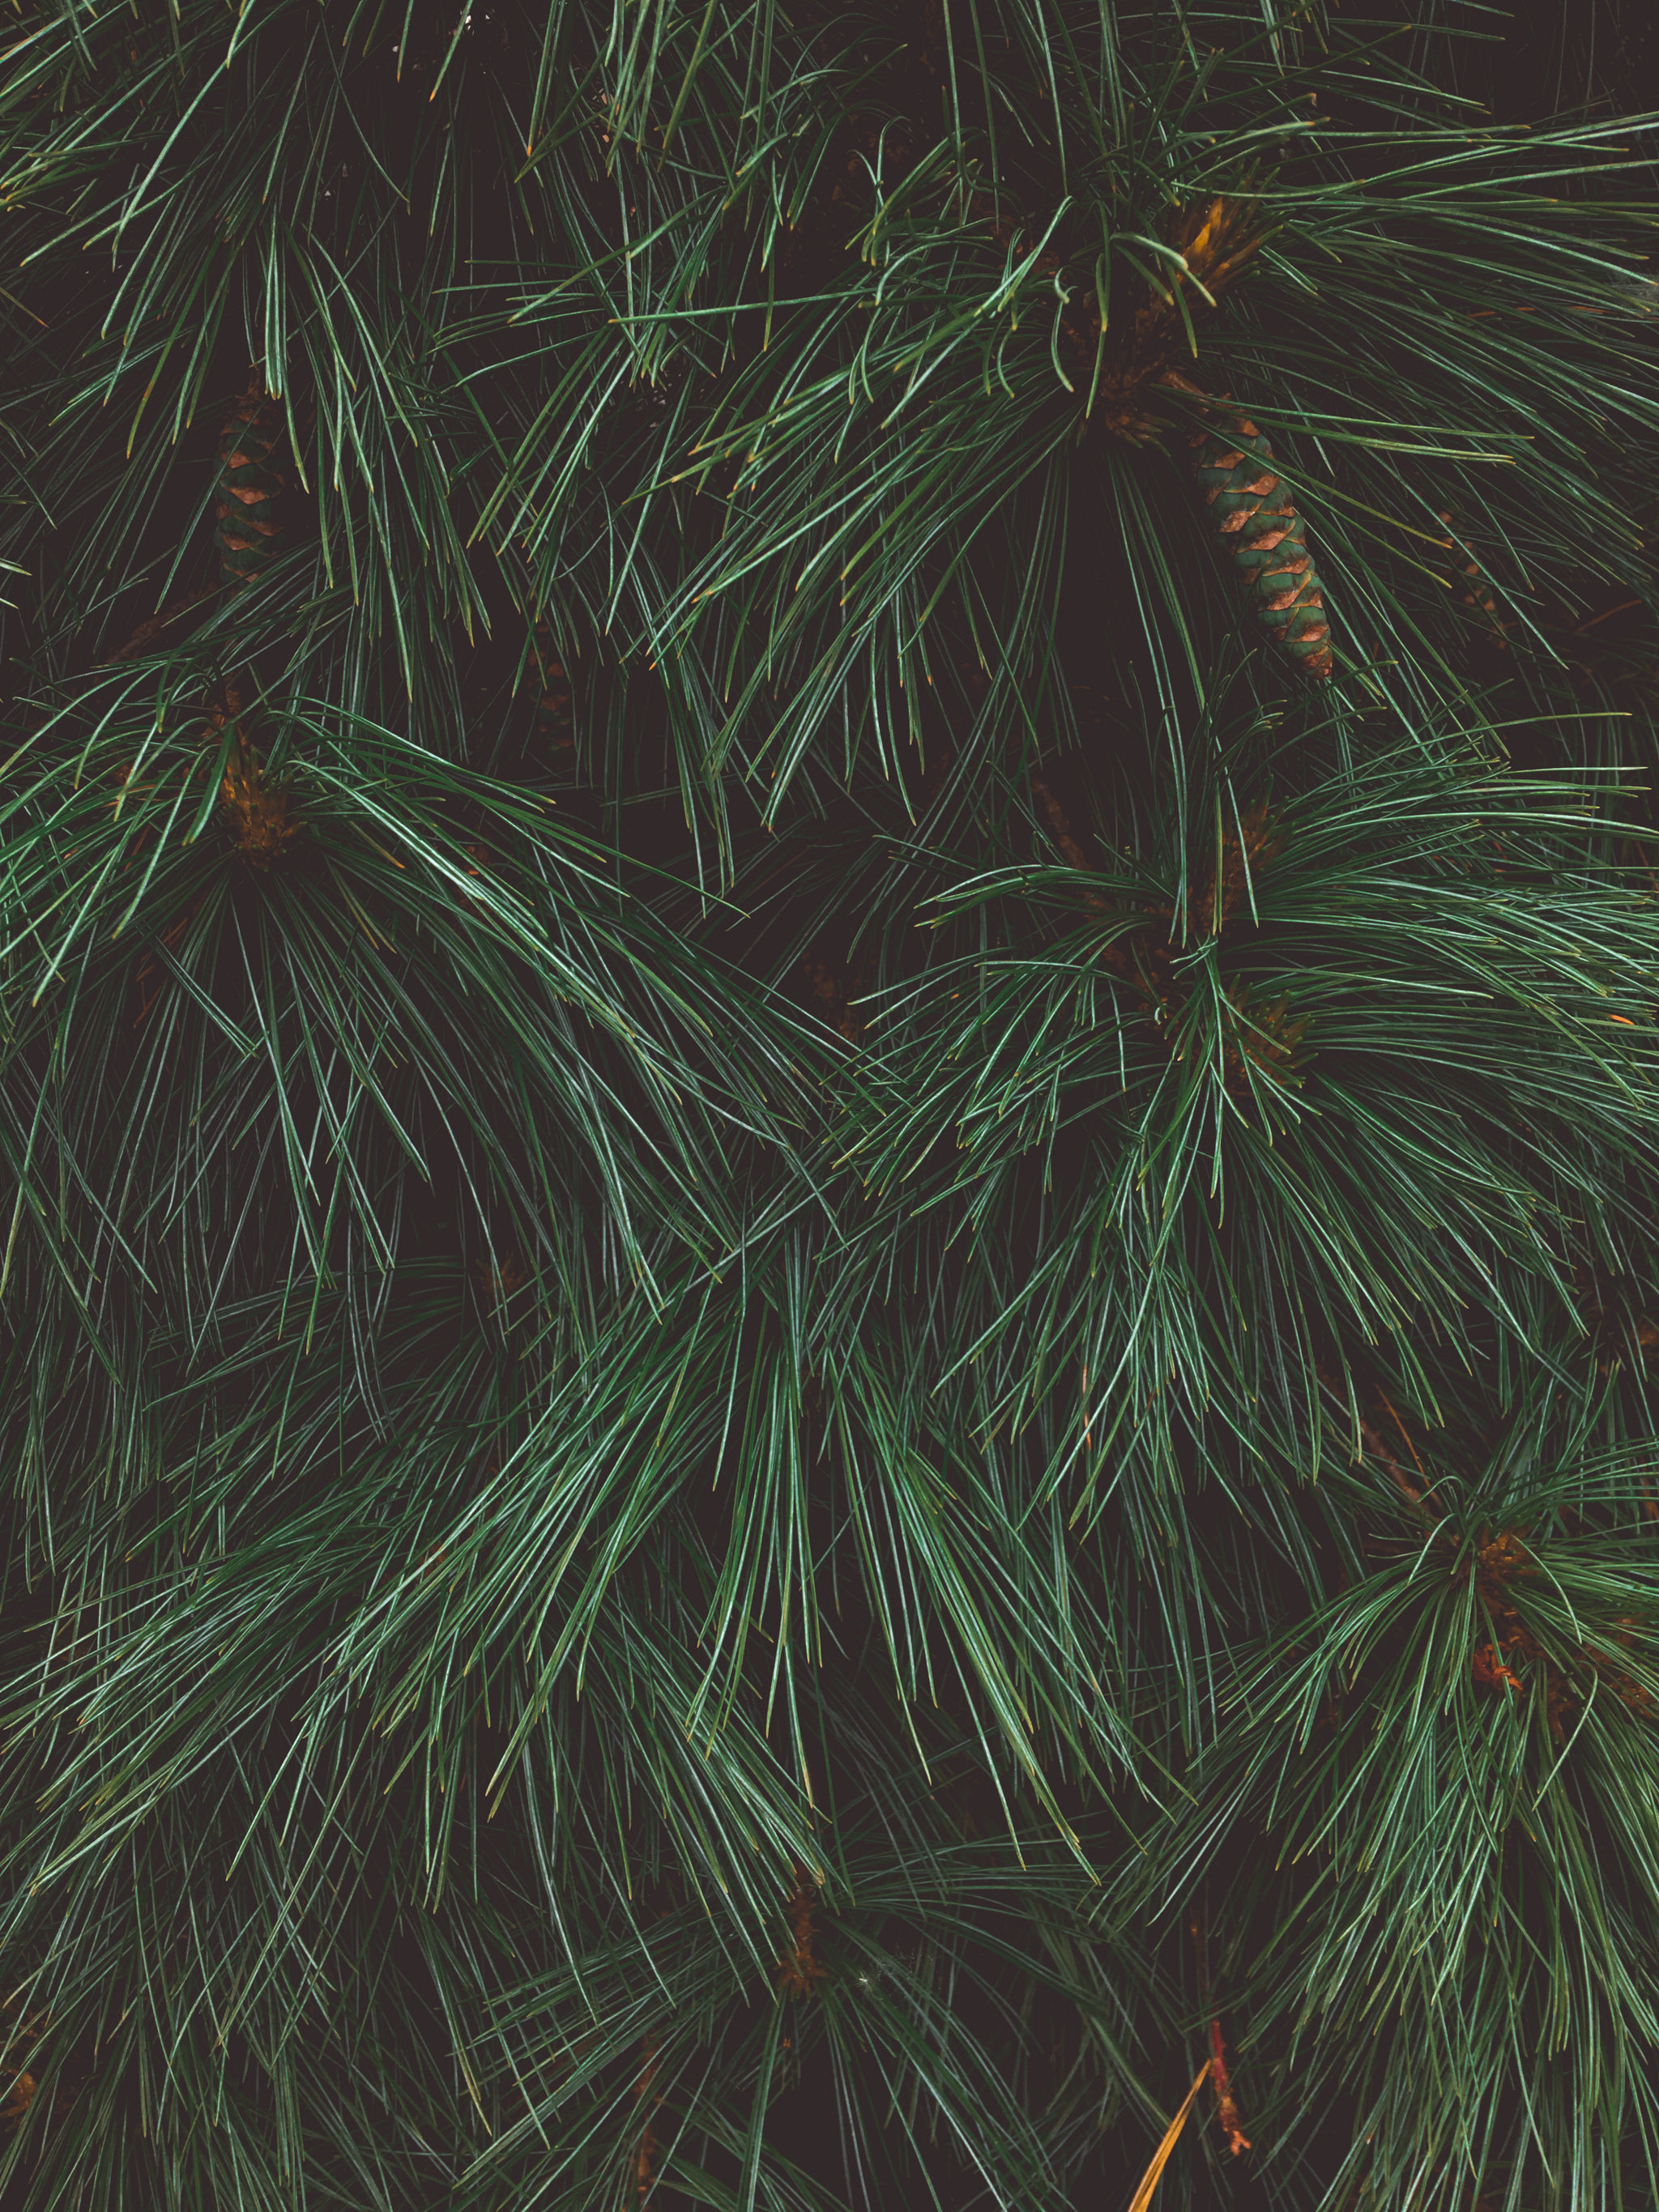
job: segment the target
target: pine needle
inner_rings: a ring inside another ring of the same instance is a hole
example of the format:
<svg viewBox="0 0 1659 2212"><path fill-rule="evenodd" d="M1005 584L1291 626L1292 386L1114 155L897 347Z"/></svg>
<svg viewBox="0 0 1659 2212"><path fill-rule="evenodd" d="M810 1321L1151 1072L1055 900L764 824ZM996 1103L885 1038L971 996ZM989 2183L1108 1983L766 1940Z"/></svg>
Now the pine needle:
<svg viewBox="0 0 1659 2212"><path fill-rule="evenodd" d="M1183 2103L1170 2122L1127 2208L1127 2212L1147 2212L1164 2170L1183 2130L1190 2108L1212 2069L1208 2060L1197 2075Z"/></svg>

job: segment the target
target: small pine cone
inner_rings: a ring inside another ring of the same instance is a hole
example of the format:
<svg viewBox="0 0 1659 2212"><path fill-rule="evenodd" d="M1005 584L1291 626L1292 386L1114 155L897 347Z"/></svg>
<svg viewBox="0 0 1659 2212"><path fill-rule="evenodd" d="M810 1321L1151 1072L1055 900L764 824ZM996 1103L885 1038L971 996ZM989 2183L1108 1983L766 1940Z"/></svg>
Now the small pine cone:
<svg viewBox="0 0 1659 2212"><path fill-rule="evenodd" d="M221 587L234 592L259 580L274 562L282 532L277 504L289 480L273 460L283 436L283 410L265 398L261 378L256 371L226 423L218 445L219 483L215 505L214 544L219 556Z"/></svg>
<svg viewBox="0 0 1659 2212"><path fill-rule="evenodd" d="M1318 579L1290 489L1271 469L1272 448L1251 421L1231 413L1194 439L1196 481L1215 516L1218 533L1231 541L1237 566L1261 622L1273 631L1306 677L1322 680L1333 673L1334 661Z"/></svg>

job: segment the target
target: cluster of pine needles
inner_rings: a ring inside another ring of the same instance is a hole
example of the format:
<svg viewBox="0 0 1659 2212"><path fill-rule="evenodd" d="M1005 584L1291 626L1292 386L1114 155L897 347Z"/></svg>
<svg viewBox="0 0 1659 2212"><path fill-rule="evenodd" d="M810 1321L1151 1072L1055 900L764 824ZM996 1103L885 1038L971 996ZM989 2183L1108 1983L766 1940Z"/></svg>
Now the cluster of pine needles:
<svg viewBox="0 0 1659 2212"><path fill-rule="evenodd" d="M1546 40L1449 0L14 0L0 38L2 677L0 696L0 2203L6 2212L1645 2212L1659 2184L1659 324L1653 119L1632 115L1641 10L1563 0Z"/></svg>

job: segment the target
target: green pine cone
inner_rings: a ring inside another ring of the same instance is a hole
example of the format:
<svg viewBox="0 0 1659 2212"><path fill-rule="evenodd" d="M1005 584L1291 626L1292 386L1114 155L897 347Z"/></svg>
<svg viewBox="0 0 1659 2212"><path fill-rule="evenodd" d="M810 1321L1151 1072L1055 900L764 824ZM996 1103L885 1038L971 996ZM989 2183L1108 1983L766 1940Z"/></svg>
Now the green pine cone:
<svg viewBox="0 0 1659 2212"><path fill-rule="evenodd" d="M1334 664L1318 578L1289 489L1271 468L1272 448L1249 420L1235 415L1196 438L1195 477L1222 535L1232 540L1235 562L1262 623L1273 630L1310 679L1329 678Z"/></svg>
<svg viewBox="0 0 1659 2212"><path fill-rule="evenodd" d="M267 400L257 373L228 420L219 442L220 486L215 505L214 543L219 556L221 587L236 592L262 577L274 562L282 532L276 506L289 480L273 462L282 434L282 411Z"/></svg>

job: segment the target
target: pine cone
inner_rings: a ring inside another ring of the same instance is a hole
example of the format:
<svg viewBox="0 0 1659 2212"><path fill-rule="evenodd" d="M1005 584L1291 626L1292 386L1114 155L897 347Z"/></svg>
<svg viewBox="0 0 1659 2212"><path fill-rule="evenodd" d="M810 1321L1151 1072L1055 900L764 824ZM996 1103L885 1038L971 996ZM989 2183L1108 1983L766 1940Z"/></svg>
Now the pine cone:
<svg viewBox="0 0 1659 2212"><path fill-rule="evenodd" d="M275 509L289 480L273 460L283 434L283 411L265 397L261 375L256 371L227 422L219 443L219 490L215 504L214 543L219 556L221 587L234 592L259 580L274 562L282 531Z"/></svg>
<svg viewBox="0 0 1659 2212"><path fill-rule="evenodd" d="M1245 416L1228 410L1218 424L1194 437L1196 480L1215 516L1218 532L1231 542L1238 570L1262 623L1273 629L1306 678L1322 679L1332 675L1334 662L1318 579L1289 487L1271 470L1272 449L1267 441Z"/></svg>

